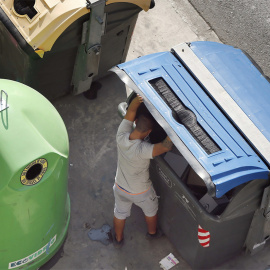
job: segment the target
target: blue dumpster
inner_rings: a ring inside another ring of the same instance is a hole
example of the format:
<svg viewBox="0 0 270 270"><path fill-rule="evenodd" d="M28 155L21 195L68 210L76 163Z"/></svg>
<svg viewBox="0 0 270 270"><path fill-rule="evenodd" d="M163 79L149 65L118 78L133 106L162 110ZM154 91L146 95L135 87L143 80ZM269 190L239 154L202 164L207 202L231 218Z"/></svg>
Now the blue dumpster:
<svg viewBox="0 0 270 270"><path fill-rule="evenodd" d="M195 42L176 45L170 52L154 53L120 65L112 69L127 85L133 91L143 96L145 105L156 121L156 128L149 140L155 143L161 141L168 133L175 146L172 151L156 158L152 161L150 171L151 178L160 197L159 222L163 230L185 260L194 268L210 268L222 263L245 249L253 254L262 249L270 234L269 229L268 201L270 152L270 129L268 124L270 112L270 82L244 52L231 46L213 42ZM124 116L127 105L135 94L131 94L127 101L119 104L119 112Z"/></svg>

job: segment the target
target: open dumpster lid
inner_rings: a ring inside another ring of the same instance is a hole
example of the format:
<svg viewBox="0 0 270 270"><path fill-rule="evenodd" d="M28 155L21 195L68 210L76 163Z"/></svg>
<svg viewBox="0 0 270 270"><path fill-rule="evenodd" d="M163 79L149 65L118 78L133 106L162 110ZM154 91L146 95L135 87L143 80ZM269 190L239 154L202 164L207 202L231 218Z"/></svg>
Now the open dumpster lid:
<svg viewBox="0 0 270 270"><path fill-rule="evenodd" d="M269 125L270 115L270 83L251 61L244 52L231 46L226 45L214 42L194 42L190 44L180 44L172 49L181 60L180 60L199 82L215 101L223 112L229 117L238 128L242 134L259 153L266 163L270 166L270 129Z"/></svg>
<svg viewBox="0 0 270 270"><path fill-rule="evenodd" d="M178 51L184 52L191 49L192 43L191 45L183 44L183 49L180 45L171 52L158 53L142 57L120 65L112 70L133 90L142 95L146 106L158 122L164 129L171 138L174 144L207 186L209 195L213 196L220 197L228 191L241 184L256 179L267 179L269 170L263 159L256 154L252 146L248 143L228 116L214 99L210 96L208 92L200 82L181 60ZM210 80L216 80L212 76ZM216 65L223 65L220 62ZM245 74L245 69L241 71ZM242 112L242 109L237 106Z"/></svg>

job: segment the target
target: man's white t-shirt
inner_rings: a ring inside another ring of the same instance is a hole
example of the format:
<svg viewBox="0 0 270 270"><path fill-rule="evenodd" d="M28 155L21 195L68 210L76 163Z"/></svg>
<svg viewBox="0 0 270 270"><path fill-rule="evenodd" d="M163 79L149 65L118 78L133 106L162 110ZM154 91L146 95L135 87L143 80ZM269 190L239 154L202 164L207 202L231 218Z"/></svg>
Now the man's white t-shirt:
<svg viewBox="0 0 270 270"><path fill-rule="evenodd" d="M149 169L150 161L153 157L152 158L153 149L154 145L145 141L139 140L129 140L129 136L133 129L133 122L124 119L121 123L119 127L117 132L116 139L118 151L118 157L117 170L115 180L118 185L123 188L127 191L134 194L139 193L146 191L150 187L152 183L149 177Z"/></svg>

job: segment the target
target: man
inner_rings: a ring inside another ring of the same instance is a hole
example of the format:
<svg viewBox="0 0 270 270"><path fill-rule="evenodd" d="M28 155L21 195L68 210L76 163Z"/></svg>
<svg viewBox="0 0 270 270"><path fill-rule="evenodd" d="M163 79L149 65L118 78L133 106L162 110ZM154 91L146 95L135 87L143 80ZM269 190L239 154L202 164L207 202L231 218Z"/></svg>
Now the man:
<svg viewBox="0 0 270 270"><path fill-rule="evenodd" d="M162 143L152 144L143 140L149 135L153 127L153 120L145 115L141 114L135 119L138 108L143 101L142 97L138 95L132 101L129 106L126 114L118 129L116 137L118 152L118 161L114 189L115 202L114 217L114 231L115 229L114 243L116 247L121 247L123 243L123 233L126 219L130 214L131 207L133 203L140 207L144 213L148 229L147 236L150 239L159 237L161 234L157 227L157 219L158 201L149 176L149 171L150 159L171 150L173 145L168 135ZM133 131L133 124L134 120L136 125Z"/></svg>

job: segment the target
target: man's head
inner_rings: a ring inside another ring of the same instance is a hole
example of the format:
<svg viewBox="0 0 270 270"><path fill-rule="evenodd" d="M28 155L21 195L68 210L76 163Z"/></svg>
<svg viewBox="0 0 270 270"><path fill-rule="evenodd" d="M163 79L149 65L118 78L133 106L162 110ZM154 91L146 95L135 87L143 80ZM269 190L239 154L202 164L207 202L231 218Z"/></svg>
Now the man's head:
<svg viewBox="0 0 270 270"><path fill-rule="evenodd" d="M146 133L147 136L152 130L154 125L154 123L152 117L148 116L149 115L140 114L136 120L136 130L141 133Z"/></svg>

